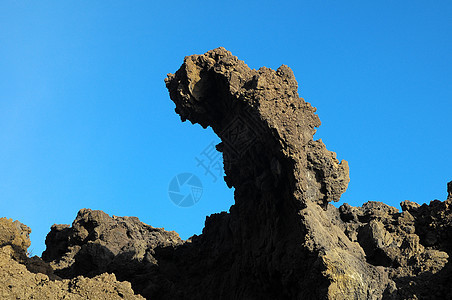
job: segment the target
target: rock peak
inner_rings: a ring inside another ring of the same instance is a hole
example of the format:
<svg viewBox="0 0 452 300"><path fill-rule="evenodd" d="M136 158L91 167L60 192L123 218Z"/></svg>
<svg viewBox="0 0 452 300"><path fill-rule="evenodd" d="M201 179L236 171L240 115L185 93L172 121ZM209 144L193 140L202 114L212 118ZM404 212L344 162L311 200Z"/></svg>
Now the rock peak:
<svg viewBox="0 0 452 300"><path fill-rule="evenodd" d="M298 85L291 69L284 64L275 71L265 67L253 71L242 61L223 48L218 48L201 55L186 56L183 65L175 74L169 74L166 83L171 98L176 105L176 111L183 121L187 120L205 127L210 126L222 141L217 147L223 154L227 185L237 188L251 178L255 178L256 188L261 190L267 188L275 189L280 185L291 185L292 191L302 191L297 196L299 204L305 205L307 201L315 202L325 207L328 202L339 200L341 195L346 189L349 181L348 166L346 161L339 162L333 152L328 151L321 140L313 141L315 130L321 123L313 107L297 94Z"/></svg>

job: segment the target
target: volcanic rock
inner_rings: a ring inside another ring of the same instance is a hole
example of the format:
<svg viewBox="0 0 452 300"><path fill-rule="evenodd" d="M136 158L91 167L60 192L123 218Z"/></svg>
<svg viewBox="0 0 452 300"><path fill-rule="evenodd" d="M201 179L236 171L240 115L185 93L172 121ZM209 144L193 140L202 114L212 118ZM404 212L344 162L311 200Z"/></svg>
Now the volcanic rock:
<svg viewBox="0 0 452 300"><path fill-rule="evenodd" d="M29 235L31 231L28 227L17 221L13 221L2 217L0 220L0 299L97 299L95 300L103 299L145 299L140 296L135 295L129 282L118 282L113 274L103 274L92 278L85 278L81 276L68 280L63 280L53 274L52 268L38 257L28 258L26 251L30 244Z"/></svg>
<svg viewBox="0 0 452 300"><path fill-rule="evenodd" d="M71 278L81 275L91 277L104 273L115 273L118 279L131 282L135 290L141 294L154 295L160 291L166 279L160 276L156 269L158 264L154 252L155 248L174 247L183 243L176 232L169 232L159 228L154 228L141 222L135 217L111 217L101 211L95 211L88 209L81 209L71 227L67 225L53 225L46 239L47 248L43 253L42 258L50 264L57 274L63 278ZM167 288L172 284L168 281ZM158 284L153 282L158 280Z"/></svg>
<svg viewBox="0 0 452 300"><path fill-rule="evenodd" d="M368 263L358 242L350 240L344 232L339 212L329 202L338 201L349 182L347 161L339 162L333 152L328 151L321 140L313 141L313 135L320 122L314 108L297 95L297 83L290 68L282 66L276 71L266 68L252 70L225 49L219 48L205 54L186 57L180 70L168 76L166 83L181 119L211 127L223 141L216 148L223 153L227 185L235 188L235 203L228 213L224 212L208 217L202 235L193 237L187 242L173 241L167 245L145 246L149 259L144 259L144 254L135 260L143 264L145 270L135 271L137 265L122 264L123 253L130 253L130 248L116 247L116 238L111 240L102 237L118 228L119 219L98 218L100 212L84 211L85 217L78 216L72 227L54 226L47 239L48 250L42 256L55 267L57 275L69 277L81 274L93 275L106 270L114 272L121 280L126 273L135 290L150 299L257 299L380 298L390 282L383 268ZM147 243L149 236L138 236L139 241L129 241L125 244ZM94 222L81 222L80 219L94 219ZM90 261L90 270L84 270ZM115 250L103 251L113 246Z"/></svg>
<svg viewBox="0 0 452 300"><path fill-rule="evenodd" d="M347 187L349 181L347 161L337 161L335 153L328 151L321 140L313 141L314 130L321 124L314 107L298 96L298 85L290 68L283 65L275 71L264 67L254 71L222 47L203 54L186 57L182 66L175 74L169 74L166 83L177 112L183 121L187 119L204 127L210 126L222 141L219 147L223 154L227 185L235 187L235 204L231 207L229 215L217 219L217 223L212 230L207 223L200 241L212 243L222 232L216 228L228 227L228 235L222 238L229 251L217 254L218 259L227 258L230 263L222 268L225 272L217 272L214 265L209 266L207 272L222 281L222 288L209 291L208 297L222 297L240 299L260 299L379 298L390 283L383 269L367 263L364 252L357 242L351 241L336 223L340 222L337 210L329 202L338 200Z"/></svg>
<svg viewBox="0 0 452 300"><path fill-rule="evenodd" d="M379 202L367 202L361 208L344 204L337 208L330 204L339 200L349 183L348 163L337 159L335 153L327 150L322 141L312 139L316 128L321 124L314 107L299 97L297 83L290 68L283 65L275 71L264 67L254 71L224 48L218 48L201 55L186 56L180 70L167 76L166 85L182 121L188 120L205 128L210 126L221 140L216 149L223 153L226 185L235 188L235 202L228 211L207 216L202 234L182 241L176 233L149 226L132 217L111 217L100 211L81 209L72 225L54 225L46 240L47 249L43 254L43 260L48 262L57 275L69 280L80 275L96 278L104 272L114 273L118 279L130 281L134 290L148 299L452 299L452 269L449 259L452 248L451 207L452 182L448 186L448 199L443 202L437 200L421 205L408 201L401 202L402 211ZM18 248L25 247L19 236L14 243Z"/></svg>

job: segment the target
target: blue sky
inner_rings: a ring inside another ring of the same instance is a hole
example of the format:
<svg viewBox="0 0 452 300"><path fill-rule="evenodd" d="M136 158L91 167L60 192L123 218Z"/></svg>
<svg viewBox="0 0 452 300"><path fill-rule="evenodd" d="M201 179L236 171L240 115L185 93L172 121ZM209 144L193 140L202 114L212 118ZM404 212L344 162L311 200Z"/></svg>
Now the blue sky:
<svg viewBox="0 0 452 300"><path fill-rule="evenodd" d="M182 1L1 1L0 6L0 192L1 216L18 219L32 228L32 252L39 255L44 249L44 238L53 223L71 223L80 208L100 209L110 214L136 216L150 225L176 231L184 238L201 232L206 215L228 209L233 202L233 193L220 178L216 182L197 165L195 158L217 138L210 129L181 122L169 97L163 81L167 73L177 71L185 55L200 54L222 45L253 68L265 67L276 68L285 63L292 68L299 83L299 94L317 108L322 124L315 137L323 140L328 148L349 162L351 182L340 203L359 205L369 200L381 201L397 207L399 202L407 199L421 203L446 198L446 183L452 179L451 136L452 94L451 90L452 2L448 1ZM203 195L194 206L182 209L171 202L168 195L168 186L173 177L183 172L194 173L203 183Z"/></svg>

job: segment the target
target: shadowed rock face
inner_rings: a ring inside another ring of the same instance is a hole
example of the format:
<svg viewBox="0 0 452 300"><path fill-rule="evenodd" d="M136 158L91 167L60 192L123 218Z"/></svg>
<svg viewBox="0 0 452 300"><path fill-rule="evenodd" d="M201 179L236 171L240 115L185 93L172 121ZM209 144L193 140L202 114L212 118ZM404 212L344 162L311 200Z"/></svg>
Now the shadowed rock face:
<svg viewBox="0 0 452 300"><path fill-rule="evenodd" d="M118 282L114 274L104 274L91 278L86 278L81 276L64 280L53 274L53 269L46 263L36 256L31 258L27 256L26 251L30 244L29 234L32 230L19 222L4 218L0 218L0 299L71 299L75 300L90 299L96 300L105 299L128 299L133 300L144 299L143 297L135 295L129 282Z"/></svg>
<svg viewBox="0 0 452 300"><path fill-rule="evenodd" d="M315 130L321 123L313 107L298 96L297 90L298 86L291 69L283 65L275 71L264 67L258 70L252 70L244 63L223 48L219 48L202 55L193 55L185 58L183 66L174 74L169 74L166 82L171 98L176 103L176 111L183 121L187 120L205 127L210 126L223 142L216 148L223 153L227 185L240 189L244 186L257 191L273 191L281 189L294 195L296 205L306 206L306 202L315 202L324 206L331 201L338 201L341 195L346 189L349 181L347 161L338 162L335 153L327 151L321 140L313 141ZM236 203L242 199L236 197Z"/></svg>
<svg viewBox="0 0 452 300"><path fill-rule="evenodd" d="M321 125L313 107L297 95L297 83L290 68L283 65L275 71L264 67L258 70L253 70L222 47L203 54L186 57L182 66L175 74L169 74L166 83L177 112L183 120L187 119L204 127L211 126L222 141L217 148L223 152L227 185L235 187L235 203L230 210L230 214L217 219L215 226L212 230L207 222L202 240L213 240L220 234L212 231L226 226L229 234L223 246L230 248L232 265L228 274L217 275L224 284L224 290L216 296L227 295L252 298L271 297L275 299L300 298L349 298L380 297L388 282L381 269L365 263L364 253L357 243L352 243L340 228L331 219L336 210L328 202L338 200L347 187L349 181L347 161L337 161L335 153L328 151L321 140L313 141L314 129Z"/></svg>
<svg viewBox="0 0 452 300"><path fill-rule="evenodd" d="M345 204L338 209L329 203L338 200L347 187L349 181L347 161L337 161L335 153L328 151L321 140L313 141L313 135L320 122L314 108L297 95L297 83L290 68L282 66L275 71L264 67L254 71L223 48L218 48L201 55L188 56L179 70L166 78L166 86L181 118L210 128L222 139L217 148L223 154L226 184L235 188L235 203L229 211L208 216L202 234L183 241L174 233L151 227L134 218L111 217L99 211L81 210L72 226L54 225L46 240L47 248L43 255L60 277L69 278L77 275L94 276L104 272L114 272L118 279L131 281L134 290L149 299L413 299L420 298L443 299L452 296L447 280L451 278L449 258L451 247L451 199L422 206L409 202L402 202L403 212L379 202L368 202L358 209Z"/></svg>
<svg viewBox="0 0 452 300"><path fill-rule="evenodd" d="M50 264L57 274L63 278L71 278L81 275L92 277L106 272L115 273L118 280L126 280L132 283L135 290L147 295L156 293L160 290L171 287L171 283L159 274L155 252L156 248L174 247L183 244L178 234L150 226L141 222L135 217L111 217L101 211L95 211L88 209L81 209L71 227L67 225L53 225L46 239L47 248L43 253L42 258ZM158 285L153 283L158 280Z"/></svg>

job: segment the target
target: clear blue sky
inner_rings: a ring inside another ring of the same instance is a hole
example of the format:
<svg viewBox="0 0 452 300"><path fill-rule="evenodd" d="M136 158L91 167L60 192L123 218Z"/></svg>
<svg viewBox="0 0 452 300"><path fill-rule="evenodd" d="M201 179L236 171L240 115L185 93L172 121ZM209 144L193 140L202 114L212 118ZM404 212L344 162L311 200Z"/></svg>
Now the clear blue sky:
<svg viewBox="0 0 452 300"><path fill-rule="evenodd" d="M315 137L322 138L328 148L349 161L351 182L341 201L357 206L369 200L381 201L399 207L398 203L407 199L421 203L446 198L446 182L452 180L451 134L452 96L451 87L452 1L112 1L4 1L0 2L0 190L1 216L17 219L33 228L31 251L39 255L44 249L44 238L53 223L71 223L80 208L100 209L110 214L136 216L150 225L176 231L184 238L201 232L206 215L228 209L233 202L233 193L221 180L216 182L196 166L195 158L213 141L219 142L211 130L203 130L200 126L181 122L169 97L163 81L167 73L176 71L186 55L202 53L222 45L253 68L289 65L297 77L300 95L315 106L323 123ZM184 172L195 173L204 185L203 195L197 204L188 208L179 208L168 199L168 184L174 176Z"/></svg>

